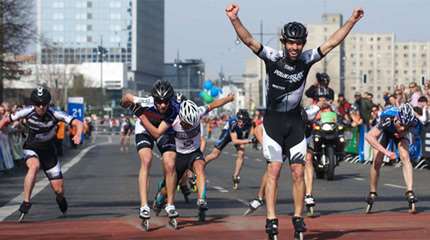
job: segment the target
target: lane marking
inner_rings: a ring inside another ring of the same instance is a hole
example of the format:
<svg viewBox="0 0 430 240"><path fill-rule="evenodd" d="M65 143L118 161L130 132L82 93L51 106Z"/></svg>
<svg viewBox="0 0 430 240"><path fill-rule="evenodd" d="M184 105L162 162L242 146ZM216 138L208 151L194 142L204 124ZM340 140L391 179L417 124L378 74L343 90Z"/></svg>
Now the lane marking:
<svg viewBox="0 0 430 240"><path fill-rule="evenodd" d="M214 186L212 187L220 192L225 193L229 192L229 191L219 186Z"/></svg>
<svg viewBox="0 0 430 240"><path fill-rule="evenodd" d="M12 215L14 212L18 210L24 195L23 192L22 193L18 195L7 203L4 206L0 207L0 222L5 220L8 216ZM84 156L92 149L97 146L105 145L109 143L101 143L103 144L98 144L90 146L84 149L69 162L65 164L62 168L62 171L63 175L72 167L76 164L81 161ZM50 184L47 178L43 178L43 180L36 182L32 192L32 199L46 187Z"/></svg>
<svg viewBox="0 0 430 240"><path fill-rule="evenodd" d="M245 206L249 206L249 202L243 199L239 198L236 199L236 200L241 203L245 205Z"/></svg>
<svg viewBox="0 0 430 240"><path fill-rule="evenodd" d="M407 187L398 185L390 184L383 184L386 186L396 188L403 189L407 189L405 188Z"/></svg>
<svg viewBox="0 0 430 240"><path fill-rule="evenodd" d="M366 179L362 178L352 178L355 180L360 181L364 181Z"/></svg>
<svg viewBox="0 0 430 240"><path fill-rule="evenodd" d="M264 161L263 160L259 158L256 158L255 161L260 162Z"/></svg>

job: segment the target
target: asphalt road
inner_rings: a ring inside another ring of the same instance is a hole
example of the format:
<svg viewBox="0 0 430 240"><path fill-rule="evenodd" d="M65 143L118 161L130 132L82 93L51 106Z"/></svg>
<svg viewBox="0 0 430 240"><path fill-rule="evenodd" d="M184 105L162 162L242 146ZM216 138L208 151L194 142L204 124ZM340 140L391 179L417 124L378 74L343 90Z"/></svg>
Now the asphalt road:
<svg viewBox="0 0 430 240"><path fill-rule="evenodd" d="M43 187L47 180L41 173L32 200L33 206L26 220L29 224L71 221L106 221L110 219L131 221L134 225L138 225L138 208L140 204L137 189L137 180L140 163L133 145L127 153L119 152L119 136L104 136L100 135L94 144L73 152L63 160L63 166L66 196L69 203L69 210L66 217L62 216L55 202L55 196L49 187ZM238 190L233 190L231 179L235 157L235 151L231 144L222 151L222 156L207 167L208 188L208 219L212 219L207 224L213 223L215 227L218 219L224 218L245 226L236 231L246 231L246 219L259 222L255 227L259 234L264 234L264 207L258 210L255 217L241 217L247 207L247 202L256 196L265 165L261 152L247 147L245 164L241 174L241 183ZM318 222L331 217L349 219L354 222L354 216L364 216L365 198L368 192L368 179L369 165L356 164L341 162L336 171L335 181L314 180L314 194L317 204L316 209L321 215L313 225L318 226ZM379 196L373 210L382 216L399 215L410 218L414 216L427 216L430 212L430 190L428 186L430 170L414 170L414 189L420 201L416 204L419 214L411 215L407 213L407 203L404 197L405 191L401 168L390 167L382 168L378 192ZM22 190L23 173L18 173L0 177L0 220L4 220L3 227L7 227L18 218L17 208L22 199L19 195ZM280 180L277 213L282 217L292 214L291 179L287 165L282 173ZM186 205L179 191L176 197L176 207L182 218L189 222L194 220L197 214L196 205L196 194L192 194L190 203ZM161 162L158 157L154 157L151 170L150 197L154 196L157 182L162 178ZM8 236L16 236L14 231L19 231L19 226L13 225ZM164 221L163 215L153 219L154 223ZM213 148L213 142L208 142L207 152ZM291 223L285 218L285 222ZM420 222L424 220L416 218Z"/></svg>

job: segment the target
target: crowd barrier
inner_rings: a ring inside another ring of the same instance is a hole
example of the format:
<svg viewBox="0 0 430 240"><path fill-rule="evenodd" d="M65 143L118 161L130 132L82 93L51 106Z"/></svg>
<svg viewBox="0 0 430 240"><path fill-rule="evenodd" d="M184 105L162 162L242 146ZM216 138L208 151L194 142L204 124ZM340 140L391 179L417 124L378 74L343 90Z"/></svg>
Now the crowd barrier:
<svg viewBox="0 0 430 240"><path fill-rule="evenodd" d="M359 156L358 157L358 162L368 162L372 161L373 157L373 151L371 146L366 142L364 137L366 132L369 130L366 126L362 125L352 128L347 128L345 131L345 153ZM420 125L413 129L411 129L411 133L409 137L409 153L411 161L415 164L418 164L423 158L430 159L430 123L424 126ZM388 146L391 151L395 152L398 158L398 152L397 147L391 141Z"/></svg>

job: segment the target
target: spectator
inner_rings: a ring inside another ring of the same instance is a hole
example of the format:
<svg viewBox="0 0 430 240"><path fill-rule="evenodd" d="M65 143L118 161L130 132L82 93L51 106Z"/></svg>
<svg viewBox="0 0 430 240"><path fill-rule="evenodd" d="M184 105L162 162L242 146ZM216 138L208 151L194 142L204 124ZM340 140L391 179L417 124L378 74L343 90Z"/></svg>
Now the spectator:
<svg viewBox="0 0 430 240"><path fill-rule="evenodd" d="M351 107L351 104L345 99L344 94L340 93L339 95L338 93L337 108L338 113L343 119L345 115L346 114L350 111Z"/></svg>
<svg viewBox="0 0 430 240"><path fill-rule="evenodd" d="M408 99L411 104L413 107L417 107L418 105L418 100L421 96L422 95L421 90L418 85L414 82L413 82L409 84L409 88L410 92L409 97Z"/></svg>
<svg viewBox="0 0 430 240"><path fill-rule="evenodd" d="M370 119L369 125L372 127L376 126L376 124L377 124L381 109L380 108L378 105L373 105L371 110Z"/></svg>
<svg viewBox="0 0 430 240"><path fill-rule="evenodd" d="M317 73L316 76L317 82L308 88L305 93L306 96L313 99L314 103L318 102L319 97L324 97L332 101L334 100L334 93L333 89L329 87L330 77L325 73Z"/></svg>
<svg viewBox="0 0 430 240"><path fill-rule="evenodd" d="M421 112L422 113L417 115L419 116L417 116L421 122L421 123L425 125L425 124L429 122L430 113L429 112L428 104L428 100L425 96L421 96L418 100L417 102L418 106L417 107L422 110L420 111L416 111L417 113Z"/></svg>
<svg viewBox="0 0 430 240"><path fill-rule="evenodd" d="M395 95L393 95L395 94L391 95L388 97L388 101L385 102L385 107L395 106L399 106L397 104L397 100Z"/></svg>

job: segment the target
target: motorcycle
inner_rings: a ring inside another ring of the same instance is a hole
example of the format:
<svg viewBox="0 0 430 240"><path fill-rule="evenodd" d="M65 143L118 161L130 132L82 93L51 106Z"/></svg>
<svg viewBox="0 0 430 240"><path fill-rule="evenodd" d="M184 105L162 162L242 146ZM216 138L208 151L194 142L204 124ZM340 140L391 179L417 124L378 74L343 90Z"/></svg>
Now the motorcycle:
<svg viewBox="0 0 430 240"><path fill-rule="evenodd" d="M336 122L335 112L326 112L330 120L324 120L323 113L320 121L314 124L312 132L313 138L314 149L313 162L317 178L321 179L325 178L330 181L334 179L335 173L335 169L339 162L344 156L344 146L345 140L343 132L344 127Z"/></svg>

